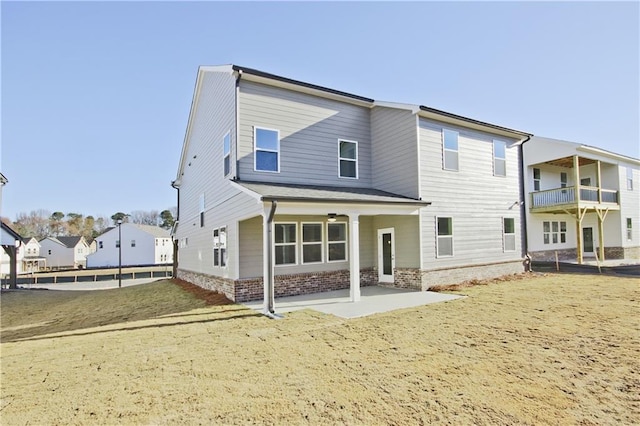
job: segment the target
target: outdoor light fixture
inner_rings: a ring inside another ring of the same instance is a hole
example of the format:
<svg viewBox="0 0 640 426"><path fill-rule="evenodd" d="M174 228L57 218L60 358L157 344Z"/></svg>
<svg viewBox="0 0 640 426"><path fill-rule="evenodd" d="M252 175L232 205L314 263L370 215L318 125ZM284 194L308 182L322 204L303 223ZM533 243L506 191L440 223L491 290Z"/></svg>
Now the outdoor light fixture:
<svg viewBox="0 0 640 426"><path fill-rule="evenodd" d="M119 250L119 272L118 276L119 282L119 288L123 287L122 286L122 274L121 270L122 264L122 246L121 229L122 219L118 219L117 222L118 226L119 242L118 246Z"/></svg>
<svg viewBox="0 0 640 426"><path fill-rule="evenodd" d="M335 222L336 220L336 214L334 213L329 213L328 216L328 222Z"/></svg>

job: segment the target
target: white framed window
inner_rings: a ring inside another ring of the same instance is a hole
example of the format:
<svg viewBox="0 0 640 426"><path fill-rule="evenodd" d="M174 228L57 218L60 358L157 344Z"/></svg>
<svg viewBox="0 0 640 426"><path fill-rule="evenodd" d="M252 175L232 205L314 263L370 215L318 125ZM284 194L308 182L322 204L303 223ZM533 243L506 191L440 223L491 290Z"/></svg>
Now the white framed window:
<svg viewBox="0 0 640 426"><path fill-rule="evenodd" d="M339 156L338 160L339 174L339 178L349 178L358 179L358 144L356 141L338 140L339 150Z"/></svg>
<svg viewBox="0 0 640 426"><path fill-rule="evenodd" d="M626 167L626 174L627 190L633 190L633 169L630 167Z"/></svg>
<svg viewBox="0 0 640 426"><path fill-rule="evenodd" d="M327 256L328 262L344 261L347 260L347 227L345 222L335 222L333 223L327 223Z"/></svg>
<svg viewBox="0 0 640 426"><path fill-rule="evenodd" d="M256 127L254 127L254 171L276 172L280 172L280 143L279 130Z"/></svg>
<svg viewBox="0 0 640 426"><path fill-rule="evenodd" d="M628 241L631 241L633 238L632 219L633 218L626 218L626 236Z"/></svg>
<svg viewBox="0 0 640 426"><path fill-rule="evenodd" d="M515 218L503 218L503 252L509 252L516 250Z"/></svg>
<svg viewBox="0 0 640 426"><path fill-rule="evenodd" d="M561 188L565 188L567 187L568 177L566 172L561 172L560 175L560 186Z"/></svg>
<svg viewBox="0 0 640 426"><path fill-rule="evenodd" d="M506 176L506 142L497 140L493 140L493 149L494 171L494 176Z"/></svg>
<svg viewBox="0 0 640 426"><path fill-rule="evenodd" d="M302 223L302 264L315 263L323 263L323 223Z"/></svg>
<svg viewBox="0 0 640 426"><path fill-rule="evenodd" d="M103 249L104 248L103 245L103 241L99 241L98 243L98 247L99 249Z"/></svg>
<svg viewBox="0 0 640 426"><path fill-rule="evenodd" d="M219 267L226 267L227 263L226 231L226 227L221 227L213 230L213 265ZM185 247L186 245L186 238L185 240Z"/></svg>
<svg viewBox="0 0 640 426"><path fill-rule="evenodd" d="M541 185L541 176L540 169L538 168L533 168L533 177L534 187L534 191L540 191Z"/></svg>
<svg viewBox="0 0 640 426"><path fill-rule="evenodd" d="M565 221L543 221L543 244L551 244L566 243L566 237L567 227Z"/></svg>
<svg viewBox="0 0 640 426"><path fill-rule="evenodd" d="M224 173L225 178L230 172L230 133L228 133L224 136L223 141L223 153Z"/></svg>
<svg viewBox="0 0 640 426"><path fill-rule="evenodd" d="M136 247L136 242L135 240L131 240L131 247L134 248Z"/></svg>
<svg viewBox="0 0 640 426"><path fill-rule="evenodd" d="M437 236L436 240L437 252L437 257L453 257L453 238L452 217L436 217L436 226Z"/></svg>
<svg viewBox="0 0 640 426"><path fill-rule="evenodd" d="M199 211L200 227L204 227L204 222L205 202L205 195L201 194L199 198ZM164 244L164 239L163 241L163 246Z"/></svg>
<svg viewBox="0 0 640 426"><path fill-rule="evenodd" d="M442 131L443 157L443 169L448 170L457 171L459 170L458 147L459 132L450 130L444 128Z"/></svg>
<svg viewBox="0 0 640 426"><path fill-rule="evenodd" d="M275 265L293 265L297 264L297 223L274 223L275 230L274 244L275 252Z"/></svg>

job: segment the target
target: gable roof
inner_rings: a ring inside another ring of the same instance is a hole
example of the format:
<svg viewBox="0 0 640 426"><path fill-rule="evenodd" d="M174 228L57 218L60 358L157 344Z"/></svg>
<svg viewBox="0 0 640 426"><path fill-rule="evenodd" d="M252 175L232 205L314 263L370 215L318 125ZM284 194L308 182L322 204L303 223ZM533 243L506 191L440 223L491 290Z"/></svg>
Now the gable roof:
<svg viewBox="0 0 640 426"><path fill-rule="evenodd" d="M411 198L375 189L367 188L340 187L326 186L305 185L278 183L269 183L245 181L235 181L235 183L248 190L258 195L261 201L289 201L312 202L355 203L388 204L405 204L426 206L431 203Z"/></svg>
<svg viewBox="0 0 640 426"><path fill-rule="evenodd" d="M5 233L9 235L10 237L14 239L14 244L16 240L22 240L22 237L14 230L8 225L1 221L0 220L1 227L0 229Z"/></svg>
<svg viewBox="0 0 640 426"><path fill-rule="evenodd" d="M622 161L638 165L640 165L640 159L616 153L597 147L569 141L538 136L533 136L532 142L536 141L567 145L572 147L579 151L587 152L596 155L600 155Z"/></svg>
<svg viewBox="0 0 640 426"><path fill-rule="evenodd" d="M133 226L147 233L148 233L157 238L169 238L171 233L167 230L157 226L128 223L127 225Z"/></svg>
<svg viewBox="0 0 640 426"><path fill-rule="evenodd" d="M63 245L68 248L74 248L80 241L84 239L82 236L61 236L59 237L55 237L55 239Z"/></svg>

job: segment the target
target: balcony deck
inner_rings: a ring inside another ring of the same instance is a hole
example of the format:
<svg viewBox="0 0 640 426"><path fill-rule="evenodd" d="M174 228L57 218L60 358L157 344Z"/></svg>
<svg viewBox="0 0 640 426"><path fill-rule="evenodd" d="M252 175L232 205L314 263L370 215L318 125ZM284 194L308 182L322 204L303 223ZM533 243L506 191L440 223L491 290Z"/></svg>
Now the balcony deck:
<svg viewBox="0 0 640 426"><path fill-rule="evenodd" d="M574 212L579 209L597 209L620 210L618 191L588 186L579 186L579 190L574 187L567 187L535 192L530 193L530 212L535 213Z"/></svg>

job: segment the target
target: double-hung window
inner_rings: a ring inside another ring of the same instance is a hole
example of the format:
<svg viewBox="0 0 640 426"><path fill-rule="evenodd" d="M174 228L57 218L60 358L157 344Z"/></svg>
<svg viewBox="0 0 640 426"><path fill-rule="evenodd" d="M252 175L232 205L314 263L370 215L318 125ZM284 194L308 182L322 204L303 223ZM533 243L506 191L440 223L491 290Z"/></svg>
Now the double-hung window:
<svg viewBox="0 0 640 426"><path fill-rule="evenodd" d="M458 132L446 129L443 129L442 133L443 143L443 168L447 170L459 171L458 152L458 144L459 134Z"/></svg>
<svg viewBox="0 0 640 426"><path fill-rule="evenodd" d="M567 227L565 221L543 221L543 244L558 244L558 242L562 243L566 243L566 237Z"/></svg>
<svg viewBox="0 0 640 426"><path fill-rule="evenodd" d="M436 243L437 247L437 257L449 257L453 256L453 240L452 217L436 217L437 233L437 239Z"/></svg>
<svg viewBox="0 0 640 426"><path fill-rule="evenodd" d="M213 265L220 267L225 267L227 263L226 236L226 227L221 227L213 230Z"/></svg>
<svg viewBox="0 0 640 426"><path fill-rule="evenodd" d="M279 131L265 128L254 127L254 168L256 171L279 172L280 158L280 142Z"/></svg>
<svg viewBox="0 0 640 426"><path fill-rule="evenodd" d="M224 176L227 176L230 172L230 133L228 133L224 136L223 141L223 148Z"/></svg>
<svg viewBox="0 0 640 426"><path fill-rule="evenodd" d="M633 238L632 222L632 218L626 218L626 236L628 241L631 241Z"/></svg>
<svg viewBox="0 0 640 426"><path fill-rule="evenodd" d="M506 142L497 140L494 140L493 143L494 169L494 176L506 176Z"/></svg>
<svg viewBox="0 0 640 426"><path fill-rule="evenodd" d="M538 168L533 168L533 177L534 187L534 191L540 191L541 185L541 176L540 169Z"/></svg>
<svg viewBox="0 0 640 426"><path fill-rule="evenodd" d="M319 263L323 261L323 252L322 223L302 223L302 263Z"/></svg>
<svg viewBox="0 0 640 426"><path fill-rule="evenodd" d="M136 242L135 240L131 240L131 247L134 248L136 247Z"/></svg>
<svg viewBox="0 0 640 426"><path fill-rule="evenodd" d="M631 167L627 167L626 170L626 174L627 190L633 190L633 170Z"/></svg>
<svg viewBox="0 0 640 426"><path fill-rule="evenodd" d="M328 239L328 261L343 261L347 259L347 232L345 223L328 223L327 229Z"/></svg>
<svg viewBox="0 0 640 426"><path fill-rule="evenodd" d="M339 177L344 178L351 178L358 179L358 146L356 141L339 140Z"/></svg>
<svg viewBox="0 0 640 426"><path fill-rule="evenodd" d="M292 265L297 264L297 223L275 223L275 237L274 241L275 251L275 265Z"/></svg>
<svg viewBox="0 0 640 426"><path fill-rule="evenodd" d="M503 218L503 249L505 252L514 251L516 250L515 219L514 218Z"/></svg>

